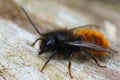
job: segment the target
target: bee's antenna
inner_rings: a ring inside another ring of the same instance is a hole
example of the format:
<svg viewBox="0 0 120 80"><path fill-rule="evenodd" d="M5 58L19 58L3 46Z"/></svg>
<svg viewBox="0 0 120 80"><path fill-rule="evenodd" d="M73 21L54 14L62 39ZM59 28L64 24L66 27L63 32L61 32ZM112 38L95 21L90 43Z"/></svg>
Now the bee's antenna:
<svg viewBox="0 0 120 80"><path fill-rule="evenodd" d="M28 15L26 11L25 12L24 8L21 7L21 9L22 9L24 13L27 17L29 21L32 25L35 30L36 30L38 34L42 35L42 33L40 33L38 29L37 29L35 25L31 19Z"/></svg>

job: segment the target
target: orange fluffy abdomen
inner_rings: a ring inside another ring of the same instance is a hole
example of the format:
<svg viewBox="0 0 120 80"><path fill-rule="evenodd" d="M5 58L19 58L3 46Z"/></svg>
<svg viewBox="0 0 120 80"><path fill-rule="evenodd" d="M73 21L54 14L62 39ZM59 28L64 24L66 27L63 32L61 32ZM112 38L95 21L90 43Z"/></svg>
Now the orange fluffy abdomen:
<svg viewBox="0 0 120 80"><path fill-rule="evenodd" d="M74 35L79 37L79 36L83 38L83 41L95 44L99 45L106 49L109 48L108 42L106 38L105 39L104 35L99 32L96 31L91 29L90 30L86 29L82 30L78 30L74 31ZM93 49L91 54L93 55L106 56L107 54L108 53L104 52L93 51Z"/></svg>

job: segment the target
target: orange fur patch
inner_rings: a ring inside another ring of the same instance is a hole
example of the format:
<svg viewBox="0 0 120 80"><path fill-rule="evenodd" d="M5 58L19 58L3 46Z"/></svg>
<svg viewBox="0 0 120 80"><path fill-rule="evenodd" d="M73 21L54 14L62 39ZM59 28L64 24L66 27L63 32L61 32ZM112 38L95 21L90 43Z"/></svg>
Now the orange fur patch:
<svg viewBox="0 0 120 80"><path fill-rule="evenodd" d="M85 29L83 30L76 30L72 33L76 36L80 36L84 38L83 39L84 41L92 43L97 44L105 48L106 50L109 46L108 45L108 41L107 40L104 36L104 35L99 32L96 31L92 29ZM102 52L98 52L94 51L93 53L92 51L92 55L97 55L104 56L108 53Z"/></svg>

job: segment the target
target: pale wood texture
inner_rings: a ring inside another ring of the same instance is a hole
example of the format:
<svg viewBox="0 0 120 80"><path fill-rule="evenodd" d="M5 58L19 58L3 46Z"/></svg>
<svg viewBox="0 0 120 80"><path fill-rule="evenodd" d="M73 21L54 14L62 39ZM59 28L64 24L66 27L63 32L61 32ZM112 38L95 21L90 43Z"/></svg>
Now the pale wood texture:
<svg viewBox="0 0 120 80"><path fill-rule="evenodd" d="M105 5L105 2L104 4L95 0L90 0L92 1L88 2L85 0L51 0L18 0L0 0L0 80L71 80L70 76L69 76L67 67L68 63L68 61L62 59L58 59L56 58L50 61L44 70L42 74L40 71L41 67L42 67L49 56L49 52L42 55L38 56L38 43L35 47L31 47L30 45L31 43L40 36L34 35L32 34L36 32L34 30L29 23L20 8L20 6L24 7L35 23L36 25L40 30L40 31L44 33L55 29L64 28L71 28L77 26L88 24L88 23L101 25L100 26L100 30L108 39L111 47L117 51L119 53L114 53L110 54L108 58L106 58L105 62L100 62L100 64L108 66L105 68L101 68L96 65L92 60L88 61L74 60L72 62L72 72L74 77L73 80L120 80L120 54L119 50L120 46L120 42L119 38L120 34L119 30L120 28L120 22L119 24L120 18L119 11L118 9L119 7L116 3L117 8L110 8L111 4L109 3Z"/></svg>

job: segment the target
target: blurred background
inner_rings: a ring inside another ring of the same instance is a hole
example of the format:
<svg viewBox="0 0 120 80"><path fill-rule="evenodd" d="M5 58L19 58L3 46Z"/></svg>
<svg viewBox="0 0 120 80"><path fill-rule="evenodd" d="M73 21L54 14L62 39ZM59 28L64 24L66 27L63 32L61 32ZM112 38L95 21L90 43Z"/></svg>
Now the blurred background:
<svg viewBox="0 0 120 80"><path fill-rule="evenodd" d="M70 29L71 28L88 24L95 24L99 26L97 30L104 34L107 39L109 40L110 46L110 47L118 52L118 53L109 54L112 56L110 59L106 59L106 62L103 62L103 65L107 65L107 68L102 68L98 67L90 62L82 62L78 60L73 62L73 64L72 68L73 68L72 72L76 74L76 79L73 80L120 80L120 52L119 54L120 48L120 15L120 0L0 0L0 46L0 58L0 80L42 80L55 80L59 78L59 80L68 80L70 79L68 74L67 67L67 61L63 60L60 61L56 59L55 60L51 60L51 65L47 65L49 66L44 73L40 73L39 69L43 66L43 62L44 62L49 58L46 58L46 54L42 56L38 57L37 49L36 49L32 47L28 44L31 40L31 44L37 37L37 33L36 32L32 27L25 15L21 9L22 6L27 12L36 26L38 29L39 27L40 32L44 33L61 28L66 28ZM10 20L13 24L8 24ZM26 31L30 32L29 35ZM16 24L19 26L12 25ZM34 34L35 35L31 35L30 33ZM78 63L82 63L83 64L78 64ZM16 27L16 29L14 28L12 27ZM3 66L1 66L2 63ZM1 78L2 75L3 78ZM18 29L21 28L23 29ZM51 78L46 78L49 77Z"/></svg>
<svg viewBox="0 0 120 80"><path fill-rule="evenodd" d="M23 7L27 12L31 18L32 20L42 33L43 33L63 27L68 28L89 24L95 24L99 25L101 30L103 33L110 41L115 42L120 42L119 38L120 34L119 30L120 30L120 8L120 4L119 6L120 0L51 0L53 1L49 0L0 0L0 18L9 20L17 24L21 27L33 33L35 33L35 32L31 25L24 14L20 7Z"/></svg>

